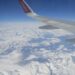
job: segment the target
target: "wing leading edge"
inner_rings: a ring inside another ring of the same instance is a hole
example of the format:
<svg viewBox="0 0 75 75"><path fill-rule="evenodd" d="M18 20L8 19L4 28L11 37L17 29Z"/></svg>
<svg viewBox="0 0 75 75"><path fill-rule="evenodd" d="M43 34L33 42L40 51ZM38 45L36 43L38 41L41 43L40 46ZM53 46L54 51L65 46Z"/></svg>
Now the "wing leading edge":
<svg viewBox="0 0 75 75"><path fill-rule="evenodd" d="M46 26L39 27L39 28L44 29L58 28L67 30L71 32L75 33L75 24L71 24L59 21L54 20L50 20L44 17L39 16L39 15L34 12L33 11L26 2L25 0L19 0L20 4L27 15L42 22L46 24Z"/></svg>

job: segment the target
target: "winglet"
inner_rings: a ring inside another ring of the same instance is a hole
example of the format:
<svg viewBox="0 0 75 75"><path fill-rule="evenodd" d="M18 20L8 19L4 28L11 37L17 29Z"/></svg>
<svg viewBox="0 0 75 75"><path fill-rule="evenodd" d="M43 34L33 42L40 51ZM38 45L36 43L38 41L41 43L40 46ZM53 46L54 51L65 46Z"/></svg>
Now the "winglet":
<svg viewBox="0 0 75 75"><path fill-rule="evenodd" d="M38 20L43 22L47 22L47 19L43 17L40 16L34 12L33 11L26 2L25 0L19 0L20 4L21 5L23 9L27 16L28 15L30 17L31 17Z"/></svg>
<svg viewBox="0 0 75 75"><path fill-rule="evenodd" d="M32 13L33 11L32 10L24 0L19 0L20 4L22 7L25 13Z"/></svg>

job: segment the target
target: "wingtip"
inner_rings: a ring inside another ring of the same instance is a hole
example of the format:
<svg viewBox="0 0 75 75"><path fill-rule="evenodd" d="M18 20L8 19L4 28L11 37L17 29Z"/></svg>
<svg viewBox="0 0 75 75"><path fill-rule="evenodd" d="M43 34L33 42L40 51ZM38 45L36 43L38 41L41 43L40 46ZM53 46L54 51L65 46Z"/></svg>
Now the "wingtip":
<svg viewBox="0 0 75 75"><path fill-rule="evenodd" d="M20 4L26 13L31 13L33 11L31 9L25 1L26 0L19 0Z"/></svg>

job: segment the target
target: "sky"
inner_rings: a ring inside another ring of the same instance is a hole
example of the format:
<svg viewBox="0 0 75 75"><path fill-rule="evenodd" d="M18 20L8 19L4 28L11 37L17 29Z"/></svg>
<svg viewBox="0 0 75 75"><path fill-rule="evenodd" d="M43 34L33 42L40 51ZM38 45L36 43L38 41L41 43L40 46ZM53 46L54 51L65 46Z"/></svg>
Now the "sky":
<svg viewBox="0 0 75 75"><path fill-rule="evenodd" d="M26 1L30 6L33 10L35 12L42 16L43 16L47 17L51 19L51 18L54 19L63 19L68 20L75 21L75 0L26 0ZM0 22L24 22L29 21L33 21L35 20L31 18L26 15L22 9L18 1L19 0L0 0Z"/></svg>

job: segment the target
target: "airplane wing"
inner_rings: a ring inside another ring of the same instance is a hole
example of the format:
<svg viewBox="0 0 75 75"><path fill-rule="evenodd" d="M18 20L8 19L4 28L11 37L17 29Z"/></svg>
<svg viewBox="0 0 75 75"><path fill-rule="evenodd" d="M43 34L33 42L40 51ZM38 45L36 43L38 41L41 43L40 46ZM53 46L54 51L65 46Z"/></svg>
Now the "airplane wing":
<svg viewBox="0 0 75 75"><path fill-rule="evenodd" d="M48 23L49 20L47 18L40 16L34 12L33 11L26 2L25 0L19 0L19 2L22 7L24 11L27 15L28 16L33 18L37 20L46 24L46 26L41 26L38 28L43 29L57 29L57 27L50 25Z"/></svg>
<svg viewBox="0 0 75 75"><path fill-rule="evenodd" d="M26 2L25 0L19 0L20 4L22 7L24 11L28 16L33 18L46 24L45 26L41 26L38 28L43 29L57 29L58 28L67 30L71 32L75 33L75 24L62 22L60 21L54 20L50 20L47 18L40 16L33 11Z"/></svg>
<svg viewBox="0 0 75 75"><path fill-rule="evenodd" d="M26 0L19 0L20 4L22 7L24 11L28 16L38 20L43 22L47 22L49 20L47 18L40 16L34 12L33 11L25 1Z"/></svg>

